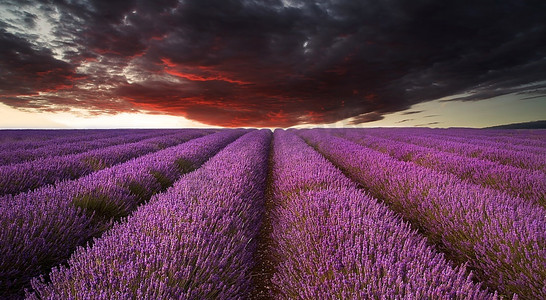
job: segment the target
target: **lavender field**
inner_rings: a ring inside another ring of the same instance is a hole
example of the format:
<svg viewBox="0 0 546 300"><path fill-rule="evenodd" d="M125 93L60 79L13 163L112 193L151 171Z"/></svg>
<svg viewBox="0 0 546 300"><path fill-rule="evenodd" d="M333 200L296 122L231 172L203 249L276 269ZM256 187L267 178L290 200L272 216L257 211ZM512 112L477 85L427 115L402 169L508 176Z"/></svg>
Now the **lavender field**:
<svg viewBox="0 0 546 300"><path fill-rule="evenodd" d="M396 128L259 130L253 129L77 130L3 130L0 134L0 299L546 299L546 130L512 130Z"/></svg>

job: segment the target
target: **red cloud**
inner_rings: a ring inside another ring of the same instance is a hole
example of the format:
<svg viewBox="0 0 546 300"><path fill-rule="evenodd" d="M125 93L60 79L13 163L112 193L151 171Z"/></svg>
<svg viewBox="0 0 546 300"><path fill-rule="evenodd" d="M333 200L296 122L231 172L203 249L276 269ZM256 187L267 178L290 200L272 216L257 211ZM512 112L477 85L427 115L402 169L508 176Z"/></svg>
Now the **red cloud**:
<svg viewBox="0 0 546 300"><path fill-rule="evenodd" d="M216 71L210 67L199 66L192 68L177 64L173 63L170 59L166 58L162 58L161 61L166 65L164 71L168 74L182 78L192 81L223 81L236 84L250 84L250 82L232 79L225 75L220 72Z"/></svg>

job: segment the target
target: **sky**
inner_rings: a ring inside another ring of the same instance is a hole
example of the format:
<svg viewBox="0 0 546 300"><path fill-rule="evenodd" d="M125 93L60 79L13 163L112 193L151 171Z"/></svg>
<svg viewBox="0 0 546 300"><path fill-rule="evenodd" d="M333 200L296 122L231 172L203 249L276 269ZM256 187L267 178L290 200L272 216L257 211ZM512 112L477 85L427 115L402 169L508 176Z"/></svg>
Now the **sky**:
<svg viewBox="0 0 546 300"><path fill-rule="evenodd" d="M306 1L280 0L166 0L156 1L52 0L46 1L2 0L0 4L0 128L252 127L351 127L370 126L481 127L546 119L546 0L409 1L333 0Z"/></svg>

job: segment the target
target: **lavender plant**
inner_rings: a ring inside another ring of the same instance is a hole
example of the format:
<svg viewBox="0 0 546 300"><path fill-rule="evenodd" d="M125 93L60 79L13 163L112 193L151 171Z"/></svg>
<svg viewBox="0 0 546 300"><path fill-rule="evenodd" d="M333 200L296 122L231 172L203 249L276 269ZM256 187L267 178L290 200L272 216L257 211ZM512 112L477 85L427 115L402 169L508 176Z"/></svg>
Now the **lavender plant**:
<svg viewBox="0 0 546 300"><path fill-rule="evenodd" d="M516 294L525 299L539 299L546 298L546 233L546 210L534 203L510 196L504 193L464 182L452 175L439 173L410 163L394 160L386 155L337 137L332 136L318 130L309 130L300 133L305 139L338 166L347 172L375 196L386 202L390 208L421 229L431 241L443 248L451 259L462 263L466 261L481 281L507 295Z"/></svg>
<svg viewBox="0 0 546 300"><path fill-rule="evenodd" d="M426 239L418 234L384 205L363 192L339 170L297 136L277 129L274 140L272 177L273 198L271 245L270 250L276 263L272 281L274 287L271 296L276 299L492 299L496 296L480 290L480 285L472 282L464 267L452 267L443 256L427 245Z"/></svg>
<svg viewBox="0 0 546 300"><path fill-rule="evenodd" d="M147 138L164 136L173 134L173 132L165 131L158 131L154 130L149 132L139 133L128 132L128 134L117 134L112 137L113 133L107 132L103 132L104 136L100 135L92 136L94 132L89 132L90 136L82 133L80 139L72 141L59 143L55 140L36 148L24 149L13 147L8 148L0 152L0 165L12 164L49 157L80 153L96 149L122 144L137 142Z"/></svg>
<svg viewBox="0 0 546 300"><path fill-rule="evenodd" d="M102 237L86 248L79 248L70 259L67 267L54 268L50 275L51 282L47 283L43 280L33 280L34 293L26 295L28 299L201 299L239 299L247 296L251 282L251 270L254 263L255 240L263 211L263 199L270 131L253 131L232 143L197 170L184 176L168 191L153 197L149 204L142 206L131 216L115 226Z"/></svg>
<svg viewBox="0 0 546 300"><path fill-rule="evenodd" d="M34 189L46 184L53 184L65 180L74 179L128 160L166 147L175 145L190 139L202 136L204 133L194 130L189 130L162 137L154 137L137 142L118 145L97 149L82 153L62 156L49 157L32 161L9 165L4 166L0 166L0 196L10 194L15 194Z"/></svg>
<svg viewBox="0 0 546 300"><path fill-rule="evenodd" d="M387 130L378 130L376 131L370 131L383 136L387 133L397 139L407 142L444 151L491 161L506 165L533 170L538 170L542 172L546 172L546 153L538 154L509 150L497 144L493 144L489 146L474 145L475 141L470 135L465 136L466 141L465 143L450 141L440 136L433 138L419 135L421 134L408 134L408 132Z"/></svg>
<svg viewBox="0 0 546 300"><path fill-rule="evenodd" d="M41 147L47 146L53 143L59 144L76 142L99 137L114 137L122 134L122 131L116 130L23 130L2 130L0 133L0 151L12 150L15 149L22 150L37 149ZM135 131L134 133L138 133L141 131Z"/></svg>
<svg viewBox="0 0 546 300"><path fill-rule="evenodd" d="M65 261L76 248L111 227L113 220L126 216L154 194L160 192L179 178L183 172L188 172L188 165L193 169L199 166L225 146L247 131L243 130L227 130L219 133L208 135L197 139L131 160L123 164L91 174L78 180L63 182L55 186L46 186L35 191L1 198L0 205L0 245L0 297L20 293L33 277L48 271L51 267Z"/></svg>
<svg viewBox="0 0 546 300"><path fill-rule="evenodd" d="M540 171L522 169L485 160L458 155L453 153L440 151L435 149L378 137L370 135L362 135L362 132L354 131L344 131L340 136L370 148L386 153L395 159L412 162L418 165L433 169L442 172L451 173L464 180L487 187L502 190L516 197L521 197L537 203L546 208L546 174Z"/></svg>

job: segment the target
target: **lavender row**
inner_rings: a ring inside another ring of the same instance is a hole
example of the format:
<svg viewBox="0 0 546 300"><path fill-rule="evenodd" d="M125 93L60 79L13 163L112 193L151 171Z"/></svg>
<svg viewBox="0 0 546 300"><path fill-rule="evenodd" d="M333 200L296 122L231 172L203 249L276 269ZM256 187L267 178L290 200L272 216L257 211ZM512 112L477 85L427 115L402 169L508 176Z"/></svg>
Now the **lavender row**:
<svg viewBox="0 0 546 300"><path fill-rule="evenodd" d="M51 283L34 280L33 285L35 293L28 295L28 299L246 299L251 286L251 270L254 264L255 240L263 211L263 202L270 131L252 131L231 144L196 171L185 176L164 194L158 195L128 218L108 232L100 239L96 239L91 247L78 249L68 262L69 267L54 268L50 275Z"/></svg>
<svg viewBox="0 0 546 300"><path fill-rule="evenodd" d="M418 131L415 133L420 136L437 139L474 145L508 150L542 155L546 154L546 135L541 139L534 139L532 140L521 137L526 133L521 131L520 135L506 136L491 138L487 136L483 136L480 131L472 131L465 134L465 132L460 132L456 130L427 131L422 132ZM392 133L396 133L396 131L392 131Z"/></svg>
<svg viewBox="0 0 546 300"><path fill-rule="evenodd" d="M168 187L184 173L196 168L229 143L243 134L243 130L228 130L209 135L175 146L131 160L123 164L91 174L78 180L62 182L56 186L47 186L28 193L5 197L0 200L0 225L3 229L0 233L0 291L7 293L17 293L28 284L31 278L47 271L53 266L63 262L78 246L82 245L92 237L99 235L112 225L112 221L128 215L140 204L146 201L153 195Z"/></svg>
<svg viewBox="0 0 546 300"><path fill-rule="evenodd" d="M384 154L340 138L328 135L320 130L312 130L300 132L305 139L338 166L347 172L375 196L383 200L395 211L422 230L432 242L439 244L454 261L467 262L481 281L505 294L516 294L525 299L546 299L546 243L546 210L535 204L519 198L515 198L501 192L464 182L450 174L439 173L412 163L402 162L391 158Z"/></svg>
<svg viewBox="0 0 546 300"><path fill-rule="evenodd" d="M403 130L397 131L390 131L390 134L386 134L385 131L375 130L365 131L375 135L386 136L401 141L432 148L437 149L441 151L450 152L470 157L493 161L502 164L521 168L546 172L546 155L542 155L508 150L496 147L490 147L473 145L471 140L467 143L452 142L438 138L423 137L418 135L409 134Z"/></svg>
<svg viewBox="0 0 546 300"><path fill-rule="evenodd" d="M169 133L162 134L150 131L151 132L139 133L130 133L126 135L119 135L112 137L104 137L100 136L90 137L82 137L82 140L65 143L60 143L53 141L38 148L28 149L18 149L10 148L0 152L0 165L4 165L17 163L49 157L56 156L74 154L115 145L136 142L147 138L168 135Z"/></svg>
<svg viewBox="0 0 546 300"><path fill-rule="evenodd" d="M443 172L451 173L464 180L477 184L505 191L516 197L521 197L537 203L546 207L546 175L542 172L523 169L504 165L489 161L473 158L471 158L416 145L367 135L363 135L359 132L351 131L337 131L338 135L357 143L387 154L396 159L406 161L410 161L418 165Z"/></svg>
<svg viewBox="0 0 546 300"><path fill-rule="evenodd" d="M16 129L4 129L0 131L0 146L6 143L26 143L30 142L35 143L48 140L52 140L56 138L63 138L77 136L82 134L83 130L54 130L28 129L24 130ZM105 130L92 130L95 132L103 131Z"/></svg>
<svg viewBox="0 0 546 300"><path fill-rule="evenodd" d="M541 155L546 154L546 135L544 138L544 144L537 140L521 139L520 136L525 134L526 131L522 131L519 135L490 137L489 135L483 135L484 131L476 129L470 130L453 129L407 128L400 129L398 128L377 128L363 130L363 132L376 133L382 137L391 136L397 136L397 132L402 132L406 135L417 136L448 141L487 147L499 148L514 151L537 154ZM529 141L541 143L539 145L526 145Z"/></svg>
<svg viewBox="0 0 546 300"><path fill-rule="evenodd" d="M537 154L542 155L546 154L546 143L540 143L540 146L536 145L533 146L529 145L525 145L526 140L522 140L517 138L516 136L512 137L507 137L504 139L490 139L486 137L479 135L465 135L461 134L457 135L439 134L423 134L424 137L428 137L462 143L466 143L481 146L499 148L514 151Z"/></svg>
<svg viewBox="0 0 546 300"><path fill-rule="evenodd" d="M44 158L33 161L3 166L0 166L0 196L10 194L15 194L34 189L46 184L53 184L61 181L74 179L148 153L181 143L190 139L202 136L203 132L199 130L185 130L171 135L150 138L133 143L112 146L77 154Z"/></svg>
<svg viewBox="0 0 546 300"><path fill-rule="evenodd" d="M18 134L23 137L18 141L10 141L0 142L0 151L13 150L15 149L19 151L24 150L37 149L43 147L47 147L53 144L57 144L74 143L97 139L108 138L113 138L119 136L141 134L149 134L158 136L173 133L179 129L106 129L85 129L83 130L38 130L38 132L43 132L44 137L31 139L25 138L28 135L33 133L33 130L20 130ZM216 131L213 129L200 129L207 133L214 132ZM0 131L0 137L6 134L2 131Z"/></svg>
<svg viewBox="0 0 546 300"><path fill-rule="evenodd" d="M339 170L297 136L287 132L276 130L274 142L272 177L273 192L272 231L271 235L273 259L278 262L272 277L274 299L395 299L493 299L494 295L481 290L479 284L474 284L463 267L452 267L443 256L427 245L426 239L418 234L384 205L363 192Z"/></svg>
<svg viewBox="0 0 546 300"><path fill-rule="evenodd" d="M530 152L538 154L544 154L546 150L546 134L539 134L531 135L532 130L520 130L508 134L503 131L504 135L496 134L497 135L487 134L491 131L476 129L437 129L415 128L393 129L389 128L373 129L375 131L390 134L394 134L402 132L408 134L457 142L468 143L475 145L519 151ZM544 129L542 132L546 133ZM499 130L494 131L498 132Z"/></svg>
<svg viewBox="0 0 546 300"><path fill-rule="evenodd" d="M104 137L114 137L123 134L125 130L35 130L18 130L17 132L12 134L12 136L17 136L21 139L15 138L16 139L4 138L0 145L0 151L11 150L18 149L16 150L36 149L54 143L61 144L75 142ZM4 131L0 131L0 136L10 135L9 133ZM130 132L134 133L140 133L144 131L139 130Z"/></svg>
<svg viewBox="0 0 546 300"><path fill-rule="evenodd" d="M404 130L412 130L416 133L427 133L448 136L473 136L493 141L502 141L510 143L514 140L518 143L520 142L524 143L531 142L529 143L538 142L543 146L546 138L546 131L542 129L521 129L511 130L487 129L465 128L419 128L404 128ZM383 128L388 131L393 129L391 128Z"/></svg>
<svg viewBox="0 0 546 300"><path fill-rule="evenodd" d="M546 130L540 130L542 129L534 130L529 129L523 130L495 130L473 129L435 129L430 132L444 136L473 136L477 138L495 142L510 144L519 144L527 146L544 148L546 145Z"/></svg>

